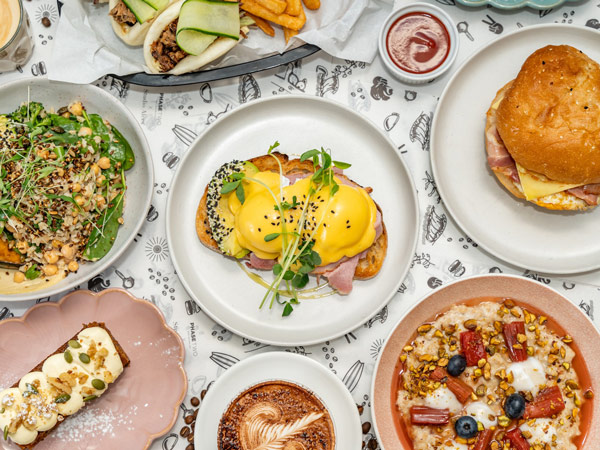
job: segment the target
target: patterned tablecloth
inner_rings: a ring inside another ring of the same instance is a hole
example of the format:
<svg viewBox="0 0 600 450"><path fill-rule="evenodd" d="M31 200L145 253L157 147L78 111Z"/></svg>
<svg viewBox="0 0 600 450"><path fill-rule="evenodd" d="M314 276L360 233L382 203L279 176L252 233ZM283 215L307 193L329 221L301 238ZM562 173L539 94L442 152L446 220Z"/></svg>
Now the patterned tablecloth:
<svg viewBox="0 0 600 450"><path fill-rule="evenodd" d="M193 412L191 398L200 396L220 374L237 361L275 348L240 338L212 321L195 304L180 283L171 263L165 232L166 199L173 174L193 139L216 119L239 105L259 98L290 93L322 96L349 105L386 131L411 169L418 193L422 217L419 241L410 272L393 300L370 321L340 339L309 347L287 348L283 350L306 355L326 366L343 380L360 407L365 445L370 449L378 448L370 423L370 384L376 359L387 335L406 309L427 293L445 283L475 274L498 272L521 274L557 289L567 296L598 324L594 309L600 283L600 275L595 273L563 280L505 265L484 252L453 223L440 200L429 164L429 129L436 103L450 75L446 75L425 86L408 86L394 80L377 58L372 65L333 58L321 52L300 62L258 74L183 88L148 89L125 84L108 76L95 83L125 103L141 123L150 143L155 163L154 198L144 226L126 255L113 267L81 287L97 291L110 287L121 287L156 304L163 312L168 322L183 338L187 353L185 365L189 378L189 392L176 425L170 433L153 444L152 449L185 449L190 443L179 433L184 425L184 415ZM460 32L461 50L454 68L485 43L520 27L541 23L572 23L600 30L600 0L590 0L543 11L525 10L506 12L488 8L471 9L454 5L454 0L439 0L438 4L454 18ZM32 59L19 71L0 75L0 83L21 77L45 75L59 13L54 0L24 1L33 22L36 47ZM0 304L0 319L22 314L33 302ZM58 297L39 301L55 301Z"/></svg>

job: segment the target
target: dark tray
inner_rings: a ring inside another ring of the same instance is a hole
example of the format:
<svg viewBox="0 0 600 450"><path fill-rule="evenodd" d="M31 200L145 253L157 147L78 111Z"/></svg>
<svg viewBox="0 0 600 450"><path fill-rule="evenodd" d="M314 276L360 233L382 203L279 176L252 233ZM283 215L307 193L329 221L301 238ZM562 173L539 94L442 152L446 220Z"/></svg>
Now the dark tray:
<svg viewBox="0 0 600 450"><path fill-rule="evenodd" d="M225 67L201 71L180 75L171 75L149 74L142 72L123 76L111 75L114 77L133 84L153 87L174 86L179 86L230 78L261 71L269 69L293 62L297 60L311 55L320 50L320 47L310 44L305 44L301 46L286 52L247 62Z"/></svg>

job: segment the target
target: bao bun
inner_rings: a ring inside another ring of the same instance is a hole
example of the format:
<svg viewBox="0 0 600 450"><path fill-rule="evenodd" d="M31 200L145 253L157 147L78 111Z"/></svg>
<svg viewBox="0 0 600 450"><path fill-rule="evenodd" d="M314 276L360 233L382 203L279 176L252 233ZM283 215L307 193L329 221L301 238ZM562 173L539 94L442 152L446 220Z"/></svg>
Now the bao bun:
<svg viewBox="0 0 600 450"><path fill-rule="evenodd" d="M156 17L141 24L137 21L135 25L131 26L117 22L113 17L109 17L113 29L116 35L127 44L131 46L140 46L144 43L144 39ZM109 0L109 9L111 10L122 0ZM175 0L170 0L169 3L171 3ZM159 10L157 16L161 13ZM107 0L99 0L103 2Z"/></svg>
<svg viewBox="0 0 600 450"><path fill-rule="evenodd" d="M567 45L553 46L549 45L533 53L525 62L515 80L498 94L503 98L497 109L497 125L499 134L512 158L525 169L544 175L550 180L572 184L592 184L600 182L600 65L578 50Z"/></svg>

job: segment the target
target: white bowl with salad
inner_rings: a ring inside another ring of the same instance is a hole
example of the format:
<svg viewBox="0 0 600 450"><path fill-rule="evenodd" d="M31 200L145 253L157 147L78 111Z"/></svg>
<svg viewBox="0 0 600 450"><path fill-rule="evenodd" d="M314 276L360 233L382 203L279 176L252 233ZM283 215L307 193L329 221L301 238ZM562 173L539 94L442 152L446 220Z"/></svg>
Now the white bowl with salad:
<svg viewBox="0 0 600 450"><path fill-rule="evenodd" d="M115 97L93 85L75 85L40 79L24 79L0 86L0 301L21 301L50 296L76 287L108 268L123 254L142 226L151 202L153 182L153 168L150 150L142 129L128 109Z"/></svg>

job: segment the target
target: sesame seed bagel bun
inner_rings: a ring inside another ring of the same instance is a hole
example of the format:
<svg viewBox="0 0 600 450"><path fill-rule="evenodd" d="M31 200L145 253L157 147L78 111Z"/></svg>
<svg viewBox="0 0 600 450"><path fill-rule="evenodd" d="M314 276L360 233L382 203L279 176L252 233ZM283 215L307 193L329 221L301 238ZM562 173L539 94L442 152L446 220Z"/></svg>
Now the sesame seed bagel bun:
<svg viewBox="0 0 600 450"><path fill-rule="evenodd" d="M188 55L180 61L170 70L166 72L161 71L159 63L152 55L152 44L159 39L162 33L169 25L172 22L179 17L180 11L185 0L181 0L172 4L155 19L148 32L144 41L143 51L146 65L150 73L179 75L196 71L227 53L235 47L239 41L225 37L219 37L203 52L199 55ZM246 27L242 27L241 31L247 33L249 29ZM244 35L240 35L241 40Z"/></svg>
<svg viewBox="0 0 600 450"><path fill-rule="evenodd" d="M497 125L499 134L512 158L525 169L541 174L553 181L572 184L591 184L600 182L600 65L575 48L566 45L556 46L547 46L536 51L525 61L517 77L506 91L497 111Z"/></svg>
<svg viewBox="0 0 600 450"><path fill-rule="evenodd" d="M156 17L141 24L138 22L132 26L118 22L111 16L109 16L110 22L112 26L114 33L127 44L131 46L139 46L143 45L146 36L152 24L156 19ZM109 0L109 10L111 10L122 0ZM170 0L169 3L170 4L176 0ZM157 15L160 14L160 10Z"/></svg>

